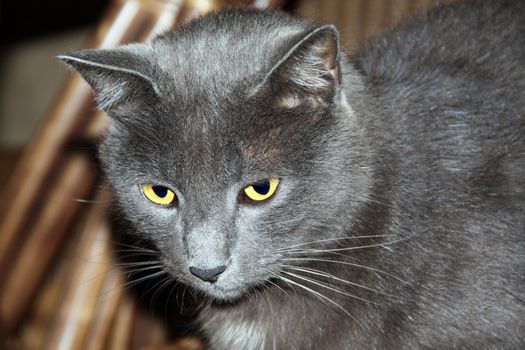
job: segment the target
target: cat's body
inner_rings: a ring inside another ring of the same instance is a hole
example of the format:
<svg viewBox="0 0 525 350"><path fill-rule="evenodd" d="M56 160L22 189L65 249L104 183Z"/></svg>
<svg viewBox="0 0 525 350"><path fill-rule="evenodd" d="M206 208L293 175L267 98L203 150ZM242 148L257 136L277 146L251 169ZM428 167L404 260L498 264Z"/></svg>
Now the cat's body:
<svg viewBox="0 0 525 350"><path fill-rule="evenodd" d="M123 211L141 235L159 250L165 271L194 288L206 302L198 317L213 349L524 349L525 339L525 4L520 1L474 1L437 9L372 41L348 60L338 53L337 34L332 27L312 27L284 16L256 11L233 11L208 17L150 44L113 52L86 52L63 57L94 86L99 102L115 120L100 153ZM281 182L275 195L265 203L247 204L238 200L238 193L249 183L277 176ZM176 207L156 207L141 196L139 184L153 183L172 188L179 198ZM203 281L188 272L188 265L211 267L223 264L227 268L214 282Z"/></svg>

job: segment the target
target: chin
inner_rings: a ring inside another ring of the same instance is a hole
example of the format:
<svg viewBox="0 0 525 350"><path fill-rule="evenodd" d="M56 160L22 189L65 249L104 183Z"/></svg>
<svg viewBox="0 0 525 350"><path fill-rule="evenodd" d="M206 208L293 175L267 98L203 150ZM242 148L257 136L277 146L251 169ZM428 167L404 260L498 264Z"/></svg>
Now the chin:
<svg viewBox="0 0 525 350"><path fill-rule="evenodd" d="M209 299L217 303L224 303L233 304L244 298L248 294L249 290L249 286L239 286L233 287L223 286L219 283L210 284L208 283L195 283L191 286L200 292L204 297Z"/></svg>

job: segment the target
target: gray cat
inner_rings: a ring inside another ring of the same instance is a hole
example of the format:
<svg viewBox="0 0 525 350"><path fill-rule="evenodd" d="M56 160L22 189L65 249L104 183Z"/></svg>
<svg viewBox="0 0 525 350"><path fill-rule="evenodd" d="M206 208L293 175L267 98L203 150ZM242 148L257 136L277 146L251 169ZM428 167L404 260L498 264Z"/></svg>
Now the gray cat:
<svg viewBox="0 0 525 350"><path fill-rule="evenodd" d="M101 145L100 155L119 208L135 229L137 240L153 248L151 266L188 287L200 302L199 323L212 349L525 349L525 1L476 1L439 7L376 38L350 56L342 53L336 28L310 25L283 13L235 8L206 16L145 44L134 44L113 49L81 51L59 57L90 82L100 106L114 121Z"/></svg>

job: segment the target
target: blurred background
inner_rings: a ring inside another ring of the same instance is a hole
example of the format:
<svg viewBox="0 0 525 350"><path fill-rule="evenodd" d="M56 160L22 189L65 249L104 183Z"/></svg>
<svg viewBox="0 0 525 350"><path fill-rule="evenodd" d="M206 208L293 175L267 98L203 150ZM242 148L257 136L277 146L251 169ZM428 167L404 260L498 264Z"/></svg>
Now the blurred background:
<svg viewBox="0 0 525 350"><path fill-rule="evenodd" d="M86 42L88 33L100 17L103 10L108 6L109 0L70 1L64 0L43 1L33 0L24 1L4 0L0 2L0 192L5 184L8 174L44 116L59 88L64 81L67 73L56 61L54 57L58 52L79 47Z"/></svg>
<svg viewBox="0 0 525 350"><path fill-rule="evenodd" d="M335 24L341 32L343 45L349 52L366 39L435 4L436 0L296 0L292 1L234 0L71 0L37 1L0 0L0 349L201 349L200 343L192 338L180 340L176 345L163 347L168 337L162 321L136 307L136 302L127 295L124 276L114 261L110 226L105 214L108 197L103 191L94 157L94 141L103 131L108 121L93 105L89 88L54 58L59 53L85 47L111 46L135 40L147 40L152 34L224 5L238 4L277 7L313 22Z"/></svg>

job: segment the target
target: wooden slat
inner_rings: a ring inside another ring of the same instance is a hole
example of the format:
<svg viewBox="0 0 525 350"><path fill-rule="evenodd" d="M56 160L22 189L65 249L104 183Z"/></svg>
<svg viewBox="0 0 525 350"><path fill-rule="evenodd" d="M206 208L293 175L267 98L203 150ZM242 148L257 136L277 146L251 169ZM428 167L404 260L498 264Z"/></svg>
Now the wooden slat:
<svg viewBox="0 0 525 350"><path fill-rule="evenodd" d="M32 306L28 321L24 323L24 326L16 337L12 334L7 340L7 344L0 340L0 349L4 349L2 345L7 349L13 349L36 350L42 349L46 337L48 333L48 327L50 320L55 313L56 307L60 302L69 266L64 263L55 267L49 274L45 282L40 288L40 292Z"/></svg>
<svg viewBox="0 0 525 350"><path fill-rule="evenodd" d="M0 310L4 327L13 329L23 314L41 280L48 268L51 261L65 236L74 217L81 204L74 198L82 198L91 191L96 174L93 169L93 165L83 154L75 154L68 159L64 169L58 175L44 206L31 220L31 229L30 234L14 260L1 291ZM85 180L79 182L79 178Z"/></svg>
<svg viewBox="0 0 525 350"><path fill-rule="evenodd" d="M66 84L39 133L23 157L9 182L0 213L0 322L9 333L17 327L44 274L66 235L79 207L72 200L76 198L85 199L94 186L97 176L89 156L73 154L68 147L86 136L96 136L87 132L101 132L108 121L95 110L89 86L74 74ZM150 37L153 32L161 30L162 26L157 25L159 20L166 24L166 11L178 9L172 1L137 0L115 1L96 32L90 47L110 47L119 44ZM155 9L163 13L154 13Z"/></svg>
<svg viewBox="0 0 525 350"><path fill-rule="evenodd" d="M137 307L133 300L129 296L125 296L122 302L121 302L117 311L113 325L111 329L111 335L106 344L106 348L110 350L130 350L132 349L131 345L133 325L137 312Z"/></svg>
<svg viewBox="0 0 525 350"><path fill-rule="evenodd" d="M109 324L112 320L102 320L99 318L108 313L103 311L97 318L95 313L99 305L103 308L109 304L117 303L122 293L118 287L101 296L102 287L114 286L118 279L114 273L110 273L110 263L112 259L111 253L110 234L105 207L101 205L93 205L90 210L85 226L78 238L79 242L75 255L70 258L73 265L68 283L64 289L63 301L57 306L55 318L49 332L49 337L45 344L45 349L54 350L84 349L83 345L87 340L88 331L94 320ZM106 202L107 194L101 193L96 197L98 202ZM91 332L97 333L96 327Z"/></svg>
<svg viewBox="0 0 525 350"><path fill-rule="evenodd" d="M111 265L103 285L100 296L98 298L98 303L93 317L90 322L90 327L83 345L81 349L90 350L95 350L104 349L109 339L112 339L111 326L116 318L117 312L125 292L124 288L125 280L121 270Z"/></svg>
<svg viewBox="0 0 525 350"><path fill-rule="evenodd" d="M89 88L79 77L73 77L66 84L62 91L60 99L52 108L46 122L40 130L36 139L22 158L14 171L6 188L0 212L0 276L4 274L6 263L10 260L15 241L19 236L26 220L31 216L31 209L35 204L36 194L41 192L44 182L49 175L57 157L78 123L76 118L80 111L92 105Z"/></svg>

